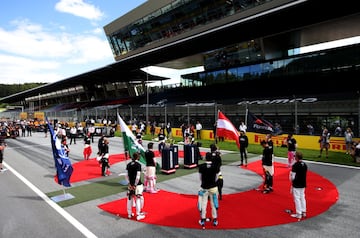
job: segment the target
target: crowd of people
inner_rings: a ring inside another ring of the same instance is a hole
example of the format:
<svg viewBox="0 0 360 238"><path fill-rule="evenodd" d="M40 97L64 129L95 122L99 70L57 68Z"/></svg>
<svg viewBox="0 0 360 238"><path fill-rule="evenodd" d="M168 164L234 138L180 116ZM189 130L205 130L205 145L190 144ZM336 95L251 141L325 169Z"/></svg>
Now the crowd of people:
<svg viewBox="0 0 360 238"><path fill-rule="evenodd" d="M221 154L215 143L210 145L210 151L206 153L204 162L198 164L198 168L200 188L198 192L198 201L197 208L200 214L199 224L205 230L206 222L211 221L213 226L219 225L218 212L222 198L223 176L221 171L222 161ZM146 164L144 171L140 162L140 153L135 153L130 156L132 160L126 166L126 178L128 182L128 190L127 194L128 198L126 207L129 220L136 215L136 220L141 220L145 218L143 192L156 193L159 191L156 187L156 167L157 163L153 149L154 143L149 141L145 155ZM287 162L287 166L289 170L289 180L295 208L295 212L290 216L297 219L302 219L306 217L307 210L305 192L307 181L307 165L303 160L303 153L299 151L296 139L292 133L289 133L285 143L288 151ZM66 152L70 154L70 149L67 142L70 138L70 145L79 138L79 134L83 134L84 152L83 150L84 160L88 160L93 152L92 144L94 143L95 130L94 125L90 123L84 128L79 124L75 124L69 128L64 124L56 124L54 129L59 137ZM264 179L262 189L262 193L266 194L274 192L274 150L271 134L267 134L264 140L261 140L260 144L263 148L261 158ZM100 135L97 147L97 160L99 161L102 176L108 176L110 167L109 154L109 139L104 135ZM247 148L250 143L246 134L247 128L242 121L239 127L240 157L240 162L239 167L247 166L248 162L247 157ZM181 127L183 136L183 143L194 143L195 139L201 139L201 125L198 120L195 126L187 125L183 124ZM360 144L354 142L354 135L349 127L344 132L346 148L346 154L352 155L355 160L360 157ZM169 122L165 127L161 128L157 136L155 133L155 124L151 126L150 131L153 139L157 138L160 146L167 138L172 138L171 125ZM320 158L324 150L327 159L331 134L324 125L319 139L320 147ZM146 134L146 127L144 123L140 123L139 127L134 122L130 127L135 136ZM4 142L0 140L0 169L2 169L3 152L6 146ZM209 205L211 209L211 217L207 217L207 206ZM44 134L47 136L47 129Z"/></svg>
<svg viewBox="0 0 360 238"><path fill-rule="evenodd" d="M203 163L199 163L198 170L200 181L200 188L198 192L198 200L197 207L200 216L199 223L204 230L207 223L211 221L213 226L219 225L218 212L222 198L223 176L221 171L222 161L221 154L216 145L217 144L210 144L210 151L206 153L205 160ZM138 163L138 155L133 155L132 160L127 167L127 176L129 181L127 210L129 219L134 216L133 207L135 207L136 219L140 220L145 218L145 214L143 210L144 204L143 192L147 191L151 193L156 193L156 169L155 171L156 160L153 151L153 142L149 142L145 155L146 159L146 167L142 184L141 173L142 169L140 163ZM297 143L293 135L289 135L288 139L289 149L288 167L289 169L289 181L293 198L295 209L294 213L290 214L292 218L301 219L306 218L306 202L305 193L306 183L307 165L302 159L302 153L297 150ZM270 134L260 143L263 147L262 160L262 166L264 173L263 193L265 194L273 192L274 180L274 150L271 136ZM243 165L247 165L246 148L247 139L243 139L242 142L244 151L242 151L243 155L242 160ZM243 128L240 137L246 138L246 133ZM208 206L210 206L211 215L207 216Z"/></svg>
<svg viewBox="0 0 360 238"><path fill-rule="evenodd" d="M198 171L200 179L200 188L198 192L198 199L197 208L200 214L199 224L204 230L208 221L211 221L213 226L219 225L218 212L222 198L223 176L221 171L222 161L220 152L215 144L210 144L210 151L206 153L204 162L198 164ZM143 211L144 198L142 194L145 191L152 193L156 193L156 171L155 169L156 161L153 150L153 142L149 142L147 148L145 155L146 159L146 166L144 176L144 183L141 182L141 173L132 172L132 168L137 171L142 171L141 166L138 162L138 155L134 155L132 160L128 165L128 179L129 183L128 192L128 201L127 205L128 217L131 218L135 215L131 208L135 206L136 219L140 220L145 218L145 214ZM286 141L288 149L288 161L287 166L289 169L289 177L291 189L293 196L295 212L290 215L298 220L306 217L306 201L305 194L307 166L302 159L302 153L297 150L297 142L293 135L290 133ZM263 148L262 159L262 166L264 173L264 179L262 192L265 194L273 192L274 170L274 152L273 141L269 133L264 140L260 143ZM241 163L239 166L247 166L247 155L248 139L246 133L246 126L242 125L239 136L240 146L240 159ZM192 134L190 129L185 128L184 133L184 142L192 138L197 137L197 135ZM157 137L160 143L166 138L166 133L164 129L161 129ZM210 206L211 216L207 216L207 206Z"/></svg>

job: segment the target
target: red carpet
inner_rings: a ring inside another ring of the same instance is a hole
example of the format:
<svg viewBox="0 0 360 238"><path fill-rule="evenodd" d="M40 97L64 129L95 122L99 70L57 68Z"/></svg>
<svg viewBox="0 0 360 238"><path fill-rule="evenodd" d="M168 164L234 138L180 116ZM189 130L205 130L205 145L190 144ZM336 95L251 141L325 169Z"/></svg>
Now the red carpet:
<svg viewBox="0 0 360 238"><path fill-rule="evenodd" d="M290 189L288 177L289 171L284 164L279 163L275 163L274 192L269 194L263 194L257 190L252 190L234 194L225 194L220 202L219 213L219 224L216 228L209 224L206 225L207 229L228 229L251 228L279 225L298 221L285 212L286 209L294 210L292 195L289 193ZM144 193L145 201L144 211L147 212L147 217L140 222L158 225L185 228L194 228L201 229L198 223L199 215L196 205L197 201L196 190L193 195L186 195L165 191L161 191L156 194L152 194ZM308 219L324 212L337 202L339 194L335 186L327 179L315 173L308 171L308 186L306 190ZM126 196L124 198L97 206L103 210L115 215L123 217L127 219L126 206ZM257 161L248 165L247 169L262 175L261 161Z"/></svg>
<svg viewBox="0 0 360 238"><path fill-rule="evenodd" d="M99 162L95 159L97 158L91 158L93 159L86 160L76 163L73 164L74 171L73 172L70 179L70 183L72 183L82 181L99 177L101 177L101 168ZM114 155L110 155L109 158L110 166L113 164L123 161L125 161L125 154L118 154Z"/></svg>
<svg viewBox="0 0 360 238"><path fill-rule="evenodd" d="M91 179L99 177L101 177L101 169L98 162L95 158L91 158L93 159L85 160L81 161L73 164L73 166L74 170L70 179L70 183L72 183ZM114 155L110 155L109 158L110 166L114 164L125 160L125 154L116 154ZM178 156L183 159L184 153L183 151L182 151L178 151ZM156 157L161 157L160 153L158 151L154 151ZM204 156L205 152L201 152L201 155ZM57 179L55 175L55 180Z"/></svg>

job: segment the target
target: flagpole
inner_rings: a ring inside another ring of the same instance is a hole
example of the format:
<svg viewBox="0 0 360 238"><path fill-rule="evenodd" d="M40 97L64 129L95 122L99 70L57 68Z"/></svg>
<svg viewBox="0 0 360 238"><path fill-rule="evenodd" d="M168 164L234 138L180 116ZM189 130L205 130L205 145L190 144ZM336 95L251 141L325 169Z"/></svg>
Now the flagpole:
<svg viewBox="0 0 360 238"><path fill-rule="evenodd" d="M65 200L66 198L66 194L64 186L62 185L63 192L64 198Z"/></svg>
<svg viewBox="0 0 360 238"><path fill-rule="evenodd" d="M298 133L298 129L297 131L298 124L297 109L297 102L295 94L294 97L294 108L295 106L294 111L294 118L295 116L294 121L295 122L294 131L297 135Z"/></svg>
<svg viewBox="0 0 360 238"><path fill-rule="evenodd" d="M215 120L215 124L217 120L217 104L215 100L214 104L215 114L214 112L215 116L214 114L215 118L214 116Z"/></svg>
<svg viewBox="0 0 360 238"><path fill-rule="evenodd" d="M188 121L187 125L189 126L190 125L190 121L189 108L189 103L187 103L187 121Z"/></svg>
<svg viewBox="0 0 360 238"><path fill-rule="evenodd" d="M248 105L246 102L246 106L245 117L245 124L247 127L248 115Z"/></svg>

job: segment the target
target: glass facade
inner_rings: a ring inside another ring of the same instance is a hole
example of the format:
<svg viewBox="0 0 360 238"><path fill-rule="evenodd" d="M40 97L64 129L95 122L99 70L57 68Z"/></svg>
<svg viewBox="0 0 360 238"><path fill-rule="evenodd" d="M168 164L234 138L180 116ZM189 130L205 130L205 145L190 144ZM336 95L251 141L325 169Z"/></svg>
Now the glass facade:
<svg viewBox="0 0 360 238"><path fill-rule="evenodd" d="M210 70L203 72L183 75L184 85L188 85L191 82L195 81L202 82L201 85L208 85L220 83L247 80L280 76L292 76L301 75L309 73L328 73L342 71L359 70L360 64L360 44L354 45L315 52L293 56L286 58L269 60L256 63L250 63L250 61L257 62L257 58L260 53L256 52L256 48L248 48L247 51L252 53L248 53L248 59L249 63L244 65L235 66L238 59L238 57L228 57L228 62L224 66L221 60L216 60L218 54L214 53L204 62L210 62L210 65L206 65L205 68ZM224 52L224 50L219 50L219 52ZM214 70L211 68L219 68ZM247 56L242 56L243 58Z"/></svg>
<svg viewBox="0 0 360 238"><path fill-rule="evenodd" d="M132 23L107 36L111 48L115 57L126 54L130 51L135 50L149 44L180 34L184 33L184 32L229 16L241 11L251 8L270 1L271 0L176 0L152 13L143 17Z"/></svg>

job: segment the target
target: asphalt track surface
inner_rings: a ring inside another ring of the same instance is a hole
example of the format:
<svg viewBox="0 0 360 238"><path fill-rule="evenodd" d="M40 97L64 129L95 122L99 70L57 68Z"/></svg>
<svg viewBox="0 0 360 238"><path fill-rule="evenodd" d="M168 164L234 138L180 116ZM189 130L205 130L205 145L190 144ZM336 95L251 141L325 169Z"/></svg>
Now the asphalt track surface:
<svg viewBox="0 0 360 238"><path fill-rule="evenodd" d="M34 133L31 137L20 137L16 139L8 139L4 157L4 165L8 170L0 174L0 238L31 238L96 237L103 238L118 237L175 238L179 237L210 238L229 237L278 238L339 237L358 238L360 229L360 173L359 168L339 166L308 162L309 169L325 177L338 187L339 194L339 200L327 211L317 216L298 222L281 225L250 229L214 230L189 229L158 226L114 216L99 209L97 205L112 201L126 195L121 193L72 206L63 209L43 194L62 189L53 179L55 171L49 136L45 138L43 133ZM223 171L226 175L226 182L224 186L224 194L233 192L231 188L235 187L245 190L255 187L263 180L258 176L246 177L241 168L234 170L235 164L223 166ZM178 178L173 181L166 181L157 185L161 189L189 193L196 193L199 185L197 180L191 179ZM77 144L70 145L70 157L73 163L82 160L83 139L78 139ZM110 139L110 154L123 153L122 140L115 137ZM112 166L113 176L125 171L125 163L123 162ZM109 177L72 184L75 186L109 178ZM276 157L276 161L285 163L285 159ZM254 156L249 161L258 160L259 156ZM93 151L96 151L97 139L96 137ZM240 176L242 183L237 182ZM207 151L205 147L200 151Z"/></svg>

